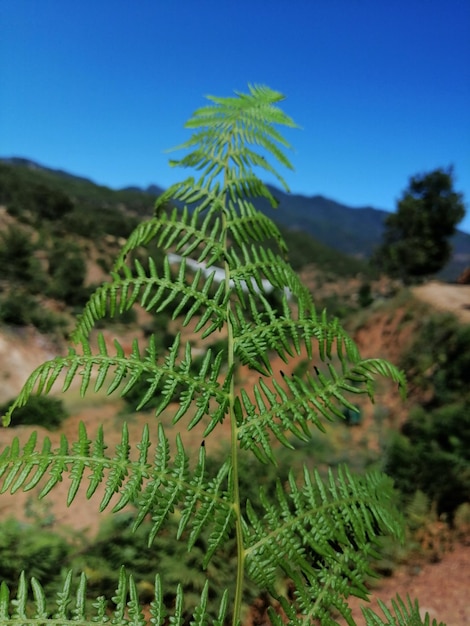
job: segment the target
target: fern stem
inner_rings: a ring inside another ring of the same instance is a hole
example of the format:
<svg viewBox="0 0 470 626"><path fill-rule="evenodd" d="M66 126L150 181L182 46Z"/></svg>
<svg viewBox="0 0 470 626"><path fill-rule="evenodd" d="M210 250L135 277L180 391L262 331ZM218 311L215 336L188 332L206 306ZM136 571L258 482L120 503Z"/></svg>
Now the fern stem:
<svg viewBox="0 0 470 626"><path fill-rule="evenodd" d="M245 554L241 521L238 460L238 432L234 410L234 385L232 376L230 392L230 409L231 431L231 447L233 502L232 503L235 515L235 522L237 553L237 564L235 594L233 618L233 626L237 626L240 622L243 589L244 571L244 562ZM231 325L229 321L228 328L228 341L229 367L233 367L234 361L233 356L233 335Z"/></svg>
<svg viewBox="0 0 470 626"><path fill-rule="evenodd" d="M241 611L243 595L244 569L245 554L241 518L238 457L238 427L234 407L235 399L234 368L235 360L233 327L231 317L231 299L227 297L227 349L228 371L232 372L229 391L229 415L231 427L231 440L230 444L231 468L232 505L235 517L235 526L237 553L237 557L235 593L232 622L233 626L238 626L241 622ZM227 191L224 194L222 215L223 225L223 244L224 250L228 250L227 218L225 208ZM225 280L225 290L227 295L231 292L230 277L230 268L226 255L224 264ZM229 157L227 152L224 168L224 189L227 189L229 161Z"/></svg>

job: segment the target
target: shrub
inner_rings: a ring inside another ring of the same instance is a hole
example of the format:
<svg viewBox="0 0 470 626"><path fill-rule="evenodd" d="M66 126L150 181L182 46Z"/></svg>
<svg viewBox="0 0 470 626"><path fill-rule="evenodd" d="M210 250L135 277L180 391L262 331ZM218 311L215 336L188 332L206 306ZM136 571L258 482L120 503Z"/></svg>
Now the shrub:
<svg viewBox="0 0 470 626"><path fill-rule="evenodd" d="M386 454L385 469L408 501L418 488L435 504L438 515L445 514L451 522L459 505L470 500L470 397L468 385L468 372L470 368L470 326L461 325L453 315L434 313L423 318L412 345L402 358L402 363L414 388L415 404L402 428L400 433L393 437Z"/></svg>
<svg viewBox="0 0 470 626"><path fill-rule="evenodd" d="M46 590L52 594L59 586L61 565L67 565L70 549L65 540L54 533L12 520L8 520L0 523L0 577L13 593L17 591L21 573L26 572L37 579L43 581ZM6 623L2 616L2 624Z"/></svg>
<svg viewBox="0 0 470 626"><path fill-rule="evenodd" d="M0 297L0 322L13 326L26 326L31 325L37 328L43 334L54 333L67 327L67 322L64 317L49 310L43 307L34 296L21 290L17 289Z"/></svg>
<svg viewBox="0 0 470 626"><path fill-rule="evenodd" d="M89 294L88 290L84 288L84 284L87 272L87 267L84 255L80 247L68 240L58 240L56 239L48 255L49 267L48 271L51 278L51 282L48 289L48 295L56 299L63 301L69 305L84 304Z"/></svg>
<svg viewBox="0 0 470 626"><path fill-rule="evenodd" d="M411 385L430 397L428 403L431 408L456 401L469 394L468 381L468 373L470 369L470 326L460 324L452 314L433 313L422 320L413 342L409 349L402 357L401 365L407 373Z"/></svg>
<svg viewBox="0 0 470 626"><path fill-rule="evenodd" d="M28 286L28 289L33 293L40 291L45 286L45 277L39 261L35 256L36 247L32 241L31 236L22 228L10 225L6 230L0 232L0 265L2 268L2 274L1 279L17 283L22 283Z"/></svg>
<svg viewBox="0 0 470 626"><path fill-rule="evenodd" d="M15 426L22 425L38 425L49 430L54 430L60 427L62 423L69 415L61 399L47 396L43 396L31 395L23 406L17 408L15 412ZM5 414L16 401L12 400L0 407L0 414Z"/></svg>
<svg viewBox="0 0 470 626"><path fill-rule="evenodd" d="M385 470L393 477L398 488L407 498L411 498L418 488L437 504L437 514L447 514L451 522L458 505L470 501L470 403L455 403L431 411L419 406L413 409L400 434L395 435L388 449Z"/></svg>

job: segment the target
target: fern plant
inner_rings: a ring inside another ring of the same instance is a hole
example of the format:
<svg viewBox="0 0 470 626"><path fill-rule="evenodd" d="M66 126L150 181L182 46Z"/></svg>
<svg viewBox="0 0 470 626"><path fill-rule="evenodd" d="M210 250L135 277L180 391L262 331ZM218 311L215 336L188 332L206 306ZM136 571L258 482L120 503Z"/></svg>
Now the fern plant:
<svg viewBox="0 0 470 626"><path fill-rule="evenodd" d="M209 97L210 104L196 111L186 126L195 132L183 146L185 156L171 165L195 169L199 174L171 187L156 201L154 216L134 229L118 258L110 280L92 295L76 325L68 354L45 363L33 372L4 420L4 425L33 393L47 393L59 381L65 393L75 379L81 379L81 394L105 389L125 396L136 385L142 385L141 407L157 397L156 424L144 427L140 441L131 442L124 423L120 445L109 452L103 431L92 442L83 423L73 443L64 437L56 450L47 438L39 445L35 433L22 448L16 438L0 455L1 492L40 488L39 497L47 495L66 475L70 480L67 503L72 503L81 484L87 483L87 497L94 497L100 484L105 488L98 507L116 512L128 506L134 513L133 529L149 519L148 551L159 533L170 525L191 552L203 531L208 540L201 568L207 568L213 558L230 539L236 547L235 591L232 598L228 590L216 601L214 624L241 623L245 577L272 597L271 624L337 624L338 615L354 625L347 599L353 596L367 599L366 577L381 534L402 535L402 519L394 506L391 480L378 472L356 478L344 467L326 477L306 469L300 477L291 473L286 484L278 483L274 495L259 490L259 502L246 501L240 487L239 451L246 448L253 456L252 473L255 481L257 463L276 463L276 449L308 440L314 428L324 430L327 423L341 418L344 407L353 409L354 394L374 395L374 381L378 375L390 377L403 392L405 383L402 373L387 361L361 358L356 347L337 320L316 312L312 296L288 263L286 246L275 224L252 204L260 197L275 205L275 199L254 172L260 170L275 176L281 185L288 187L269 159L291 168L284 149L289 148L277 126L296 127L293 121L277 106L284 96L264 86L250 86L249 91L226 98ZM147 624L207 624L209 590L208 582L190 616L184 613L184 588L173 590L174 604L166 607L168 592L156 571L154 599L144 617L132 573L120 572L115 596L86 604L86 576L82 574L75 588L69 572L52 609L39 581L22 576L15 598L3 583L0 593L0 624L14 626L25 624ZM224 340L224 350L208 348L198 370L194 371L195 350L180 332L165 353L153 335L145 349L135 341L129 355L117 341L110 348L101 335L94 351L88 337L95 323L106 315L122 314L138 304L148 312L169 313L184 327L191 322L208 345ZM206 447L203 442L196 459L191 459L178 433L173 446L158 417L171 410L177 431L203 424L205 441L217 436L222 421L230 424L230 452L215 474L206 472ZM370 611L364 613L367 624L422 624L416 604L394 604L396 615L385 609L385 620ZM287 363L298 355L311 361L305 377L274 371L271 363L275 355ZM163 264L136 260L152 241L166 255ZM236 384L235 373L241 365L257 373L257 381L248 389Z"/></svg>

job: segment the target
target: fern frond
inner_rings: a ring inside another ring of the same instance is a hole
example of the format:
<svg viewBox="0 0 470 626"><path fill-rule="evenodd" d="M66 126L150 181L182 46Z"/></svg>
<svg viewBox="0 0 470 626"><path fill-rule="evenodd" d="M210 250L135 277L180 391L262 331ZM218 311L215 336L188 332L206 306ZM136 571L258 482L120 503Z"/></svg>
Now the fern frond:
<svg viewBox="0 0 470 626"><path fill-rule="evenodd" d="M116 356L109 355L104 339L99 336L98 354L93 354L89 343L83 339L82 346L83 354L78 354L72 347L67 357L58 357L39 366L29 377L20 393L3 418L4 425L8 425L15 408L24 405L33 393L48 393L61 374L65 374L62 391L66 391L77 376L81 377L80 393L84 396L92 384L95 373L93 391L99 391L106 383L108 396L119 388L121 396L125 396L139 380L144 379L148 384L146 391L141 399L140 406L144 406L158 392L161 398L155 414L160 415L173 399L177 388L180 389L181 404L174 417L175 422L181 419L188 411L194 402L197 409L190 422L191 429L207 414L212 400L217 403L215 409L210 411L211 417L211 428L225 417L229 400L227 388L230 378L230 371L223 387L217 380L222 366L222 354L218 353L214 358L210 349L206 354L201 369L196 373L191 372L192 358L190 344L186 345L184 359L178 363L180 336L178 335L162 363L158 363L154 339L152 338L144 356L142 355L137 341L134 341L131 354L126 356L121 345L115 340Z"/></svg>
<svg viewBox="0 0 470 626"><path fill-rule="evenodd" d="M247 245L251 245L255 242L263 242L271 240L276 241L280 249L283 253L287 252L287 247L277 227L269 218L259 211L256 211L252 203L245 199L240 199L236 198L228 202L226 227L230 236L238 246L242 247ZM228 255L233 251L229 250Z"/></svg>
<svg viewBox="0 0 470 626"><path fill-rule="evenodd" d="M388 477L377 473L358 478L351 475L346 468L341 468L335 477L330 470L327 482L315 471L312 476L305 467L302 485L298 486L292 472L289 477L289 493L279 482L276 491L276 503L270 502L264 493L260 495L264 511L263 518L259 517L249 503L244 523L245 555L248 574L258 584L277 596L275 589L276 574L280 569L296 584L297 610L311 619L319 619L326 625L335 621L324 621L333 606L347 619L349 613L345 599L351 594L365 599L368 594L363 582L366 574L371 574L369 560L374 555L376 538L385 533L401 537L401 517L391 505L393 489L392 482Z"/></svg>
<svg viewBox="0 0 470 626"><path fill-rule="evenodd" d="M291 307L285 295L281 299L278 310L274 309L265 298L259 294L256 298L249 293L248 300L252 320L247 319L246 311L240 306L236 306L231 319L234 329L235 350L242 363L247 365L265 375L273 375L266 353L266 349L276 353L285 361L294 354L300 355L304 350L311 361L314 357L313 346L316 345L319 359L324 362L336 357L345 368L350 363L358 363L360 357L356 344L342 328L337 319L328 320L325 311L319 319L309 297L299 299L296 313Z"/></svg>
<svg viewBox="0 0 470 626"><path fill-rule="evenodd" d="M391 611L382 601L378 600L378 603L383 613L383 617L374 612L370 607L363 607L362 610L366 622L366 626L445 626L444 622L438 622L434 618L431 624L431 619L428 613L422 618L418 601L412 602L408 595L406 602L399 595L391 602L392 608Z"/></svg>
<svg viewBox="0 0 470 626"><path fill-rule="evenodd" d="M159 575L155 577L154 598L149 608L150 622L144 615L139 601L137 585L133 577L121 569L115 595L111 598L98 597L94 602L89 603L86 593L87 581L85 574L81 574L75 590L72 581L72 571L67 572L62 587L56 595L55 604L52 598L47 598L43 588L39 582L33 578L28 586L24 573L20 578L16 597L12 597L6 584L2 582L0 588L0 623L4 626L23 626L27 624L31 626L94 626L98 624L112 624L116 626L162 626L167 623L180 625L187 622L199 626L208 624L208 583L204 586L198 602L189 616L183 613L184 597L181 585L177 589L174 607L165 606L162 584ZM227 593L225 592L219 604L217 623L222 626L226 618L227 610Z"/></svg>
<svg viewBox="0 0 470 626"><path fill-rule="evenodd" d="M380 534L401 535L401 518L392 505L392 481L378 473L355 479L345 468L323 479L305 468L302 481L290 474L287 487L278 482L273 499L261 490L259 508L243 501L239 447L248 448L261 460L275 462L273 438L291 448L293 438L308 440L313 426L323 430L325 421L343 417L342 408L352 408L351 394L367 394L373 401L375 377L386 376L404 390L403 373L381 359L361 359L357 347L338 322L316 312L312 296L286 261L286 246L278 227L251 202L259 197L276 207L276 198L255 174L259 169L272 175L287 189L287 184L271 162L292 168L284 150L290 147L276 126L296 127L293 121L277 106L284 96L264 86L250 85L248 93L237 93L231 98L208 97L209 104L197 110L186 125L196 131L182 147L187 153L171 165L194 168L198 174L172 186L156 200L154 217L138 226L124 246L108 281L91 296L72 336L77 347L35 369L3 421L7 425L15 408L24 405L32 393L48 393L58 382L64 392L78 380L81 394L100 389L127 397L139 390L138 410L151 402L157 417L170 414L174 424L186 418L186 430L202 424L205 437L227 418L230 428L230 453L214 475L207 472L204 442L193 468L179 433L172 447L160 422L155 442L146 425L138 442L131 442L126 424L122 425L121 440L110 452L101 428L93 440L82 423L75 442L62 435L55 449L48 437L39 445L35 432L22 447L17 437L0 454L0 493L34 489L42 498L67 476L68 480L67 504L74 502L87 479L86 497L98 497L100 510L119 511L130 505L135 511L133 531L148 520L148 549L169 519L175 523L176 535L196 555L204 544L201 565L206 569L215 552L228 543L236 549L235 591L232 609L228 610L228 593L224 593L215 621L209 585L204 585L191 618L186 612L182 586L165 593L159 576L155 580L155 597L149 609L152 625L225 624L230 611L233 625L240 626L245 570L255 583L278 599L283 615L270 614L273 625L336 624L331 612L335 610L354 626L347 600L350 595L367 598L365 582ZM100 597L90 606L86 600L86 577L81 575L75 592L72 573L66 576L53 610L39 582L22 577L14 599L4 583L0 588L0 625L89 626L96 623L146 626L134 580L121 570L116 594L109 600ZM225 351L209 347L197 361L190 342L183 343L181 331L161 354L154 334L143 351L136 339L129 354L117 340L113 352L100 334L93 349L88 336L98 320L128 311L136 305L151 313L168 313L185 327L197 318L194 328L202 340L224 329ZM294 357L307 357L311 366L305 377L274 372L270 361L273 354L288 362ZM415 609L396 600L392 612L382 606L386 620L403 626ZM236 367L242 364L261 374L250 391L235 385ZM279 576L289 580L293 596L289 600L276 590ZM159 252L142 261L142 247L156 246ZM365 611L366 619L381 620Z"/></svg>
<svg viewBox="0 0 470 626"><path fill-rule="evenodd" d="M180 259L176 277L172 270L169 257L165 257L164 264L161 273L149 257L149 267L146 271L139 261L135 261L134 273L124 264L123 275L113 274L113 282L104 284L92 294L77 322L73 335L74 341L80 341L87 336L97 321L108 315L113 316L129 310L137 303L146 311L159 313L169 308L173 319L179 316L184 309L189 309L181 325L186 326L195 315L199 314L198 331L211 319L210 333L222 326L226 312L225 302L226 298L222 284L216 288L214 281L215 271L208 274L199 267L190 281L186 273L189 268L184 257ZM214 293L210 292L214 284Z"/></svg>
<svg viewBox="0 0 470 626"><path fill-rule="evenodd" d="M289 297L302 298L306 302L312 299L310 294L290 265L270 250L261 245L256 247L252 244L249 248L243 243L241 247L242 260L234 249L229 252L230 279L237 285L242 283L254 296L258 293L268 294L277 289L282 293L288 292Z"/></svg>
<svg viewBox="0 0 470 626"><path fill-rule="evenodd" d="M256 180L255 191L260 189L259 182L252 173L252 167L258 167L274 175L287 190L287 185L282 177L258 151L252 151L248 146L253 145L271 155L284 166L293 169L290 161L279 146L290 147L274 125L296 126L292 119L274 105L284 99L283 95L264 86L249 86L249 94L238 93L232 98L207 97L213 103L197 110L186 124L186 128L199 129L186 143L174 149L188 148L191 152L181 159L170 164L198 169L209 168L205 175L211 171L213 162L223 162L226 179L235 186L237 194L248 189L251 193L251 185Z"/></svg>
<svg viewBox="0 0 470 626"><path fill-rule="evenodd" d="M152 218L139 224L131 234L121 250L114 267L115 272L120 271L130 254L140 248L147 246L150 242L154 241L158 248L165 252L172 251L186 257L194 253L197 261L201 263L205 261L208 265L214 264L224 258L225 251L222 242L222 233L220 216L214 207L213 203L217 195L210 191L208 197L210 209L205 216L201 218L202 207L190 212L186 206L181 211L175 208L169 212L163 212ZM166 194L178 196L178 189L171 189L156 200L156 212L158 213L162 204L166 202Z"/></svg>
<svg viewBox="0 0 470 626"><path fill-rule="evenodd" d="M153 463L149 459L150 440L148 426L144 427L141 439L136 446L138 456L133 460L127 425L123 425L120 442L116 446L114 454L106 454L106 447L101 428L94 443L89 439L85 425L81 423L77 440L70 445L63 435L59 447L53 450L49 439L45 438L41 448L37 448L37 436L34 432L22 450L18 438L14 438L10 447L5 448L0 455L0 493L30 490L38 485L49 475L39 494L40 499L46 495L67 476L71 479L67 499L68 506L73 502L87 472L89 476L89 484L86 493L87 498L91 498L102 483L105 487L99 507L101 511L105 510L114 498L113 512L119 511L131 503L137 509L134 530L140 525L148 514L153 520L148 539L151 544L162 523L179 507L182 511L178 531L179 538L185 529L189 529L189 546L193 546L203 529L212 528L209 549L211 554L218 548L226 535L220 529L230 530L233 523L233 512L230 503L230 491L227 487L228 462L222 466L215 478L209 478L205 471L205 451L201 448L199 462L193 471L189 469L187 456L180 438L177 439L177 453L172 461L169 442L160 423L158 430L158 442Z"/></svg>
<svg viewBox="0 0 470 626"><path fill-rule="evenodd" d="M269 460L274 462L271 439L272 433L284 446L291 447L287 437L287 432L302 440L308 439L311 424L324 432L323 420L332 421L336 419L344 419L343 408L355 409L348 396L352 394L362 394L373 395L371 384L376 373L390 376L399 386L404 386L403 374L391 365L380 360L373 359L354 363L348 367L343 363L339 373L330 361L324 373L315 366L315 374L308 373L302 378L283 375L283 385L273 378L268 385L262 377L253 387L253 401L243 388L237 400L237 432L240 444L244 448L251 449L261 461ZM258 337L256 347L259 355L263 347L262 338ZM263 365L269 366L268 361L263 361Z"/></svg>

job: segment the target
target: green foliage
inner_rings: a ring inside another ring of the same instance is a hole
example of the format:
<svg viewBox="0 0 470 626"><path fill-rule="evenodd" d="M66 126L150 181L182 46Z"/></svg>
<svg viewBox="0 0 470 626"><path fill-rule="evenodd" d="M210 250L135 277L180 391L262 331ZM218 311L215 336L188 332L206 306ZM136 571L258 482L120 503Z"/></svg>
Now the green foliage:
<svg viewBox="0 0 470 626"><path fill-rule="evenodd" d="M419 331L415 333L414 341L402 358L401 363L407 374L411 386L419 389L429 397L428 404L431 408L456 401L468 396L470 392L468 385L468 373L470 369L470 326L460 324L454 315L448 314L435 313L426 316L421 320Z"/></svg>
<svg viewBox="0 0 470 626"><path fill-rule="evenodd" d="M412 602L408 596L406 603L399 597L398 597L392 601L392 609L390 610L384 603L379 600L378 603L387 621L376 615L368 608L363 609L363 613L367 623L374 626L446 626L441 622L438 624L436 619L431 620L428 614L423 621L421 617L418 602Z"/></svg>
<svg viewBox="0 0 470 626"><path fill-rule="evenodd" d="M462 402L427 411L424 407L414 407L400 434L396 435L388 450L386 470L394 479L401 492L410 497L419 489L429 496L437 505L438 514L445 513L451 518L459 505L470 500L470 402Z"/></svg>
<svg viewBox="0 0 470 626"><path fill-rule="evenodd" d="M37 227L46 227L59 232L63 231L89 238L97 238L107 234L122 237L127 237L139 221L132 213L147 214L151 211L153 196L142 192L129 190L115 191L95 184L82 178L71 176L61 172L38 168L32 168L26 163L5 164L0 162L0 204L6 205L8 212L19 220ZM123 211L124 205L127 211Z"/></svg>
<svg viewBox="0 0 470 626"><path fill-rule="evenodd" d="M2 269L2 274L1 279L13 281L19 283L27 284L31 292L35 293L44 287L44 276L39 262L35 255L36 246L32 241L31 237L24 229L17 226L10 226L0 233L0 266Z"/></svg>
<svg viewBox="0 0 470 626"><path fill-rule="evenodd" d="M15 410L15 426L22 425L37 425L50 430L54 430L58 429L69 415L61 399L52 397L45 396L31 395L25 404ZM0 414L5 414L16 401L12 400L0 407Z"/></svg>
<svg viewBox="0 0 470 626"><path fill-rule="evenodd" d="M294 270L299 270L309 264L313 264L323 272L336 276L345 277L351 277L361 274L372 274L371 266L365 261L343 253L328 246L315 239L311 235L306 232L288 229L280 226L280 230L289 250L288 255L288 259L290 264Z"/></svg>
<svg viewBox="0 0 470 626"><path fill-rule="evenodd" d="M233 575L235 566L234 541L228 542L212 560L205 570L201 565L208 548L209 534L203 532L196 542L192 550L188 552L185 542L176 540L178 523L176 517L171 517L162 532L157 535L150 551L147 546L150 521L144 521L136 531L132 530L133 514L130 513L109 517L102 526L96 539L77 556L71 563L75 571L78 567L87 571L88 587L88 595L101 594L108 598L112 597L116 582L116 573L123 566L132 573L142 600L148 603L153 599L155 571L160 575L165 593L164 599L166 607L172 606L175 600L176 590L179 584L184 587L183 610L184 615L189 614L199 600L207 585L209 598L222 597L226 588L233 595L235 581ZM208 614L212 620L217 617L214 604L210 602L208 606ZM251 589L245 588L248 600L254 599L256 589L253 584Z"/></svg>
<svg viewBox="0 0 470 626"><path fill-rule="evenodd" d="M71 212L64 217L61 223L62 229L67 232L91 239L98 240L107 234L117 237L127 237L138 223L138 219L131 215L125 213L117 207L108 207L105 199L103 205L95 206L88 206L84 204L78 206Z"/></svg>
<svg viewBox="0 0 470 626"><path fill-rule="evenodd" d="M51 250L48 255L48 263L49 261L48 273L52 279L48 289L48 295L64 302L70 305L83 304L88 295L88 291L84 287L84 282L86 277L87 269L85 258L83 253L79 246L69 240L61 239L55 239Z"/></svg>
<svg viewBox="0 0 470 626"><path fill-rule="evenodd" d="M386 220L382 246L377 251L372 261L392 277L401 278L406 284L433 274L441 270L451 256L451 246L448 239L454 234L456 226L464 217L465 211L462 195L454 191L452 170L439 169L423 175L412 177L398 205L397 212L389 215Z"/></svg>
<svg viewBox="0 0 470 626"><path fill-rule="evenodd" d="M436 506L439 514L444 513L452 520L456 507L470 499L470 391L468 385L468 373L470 369L470 326L460 324L453 315L445 314L432 314L421 319L419 328L412 344L402 358L402 365L406 372L417 403L410 411L408 418L401 430L391 441L387 451L386 470L395 480L398 487L407 499L411 498L417 489L423 491Z"/></svg>
<svg viewBox="0 0 470 626"><path fill-rule="evenodd" d="M54 333L62 330L66 327L66 322L63 317L48 310L42 306L38 298L31 295L25 290L19 289L5 293L0 298L0 321L11 326L24 326L31 325L35 327L42 333Z"/></svg>
<svg viewBox="0 0 470 626"><path fill-rule="evenodd" d="M7 585L12 592L17 591L21 573L27 571L28 575L45 582L47 590L54 590L58 574L60 574L60 565L66 561L70 553L70 549L66 542L56 534L11 520L0 523L0 576L3 585ZM1 619L0 623L4 623Z"/></svg>
<svg viewBox="0 0 470 626"><path fill-rule="evenodd" d="M53 187L45 182L37 173L24 171L5 164L0 164L0 203L7 205L9 213L25 221L40 224L42 219L57 220L73 210L73 204L68 195L61 190Z"/></svg>
<svg viewBox="0 0 470 626"><path fill-rule="evenodd" d="M240 451L249 456L253 478L262 463L275 465L278 449L304 443L330 422L340 419L356 395L374 396L374 380L379 374L389 377L403 390L403 373L381 359L361 359L356 346L337 320L317 314L311 296L285 259L286 245L274 223L254 208L251 199L264 197L274 204L274 197L255 175L255 170L268 171L286 185L269 160L291 167L283 150L289 147L276 125L295 126L277 105L284 97L266 87L251 86L248 93L226 98L209 97L209 105L197 110L186 126L196 131L183 147L187 155L172 164L195 169L200 175L173 186L157 200L154 217L138 225L125 244L112 273L112 280L93 293L72 335L76 343L67 356L51 360L34 371L5 419L5 425L35 390L46 394L60 378L64 392L79 375L82 394L102 388L125 395L143 380L148 384L139 404L143 406L158 392L156 419L164 413L183 431L202 425L204 438L196 455L189 455L179 433L172 443L160 421L157 428L144 426L140 440L131 442L127 425L123 423L120 443L109 451L102 428L92 440L82 424L75 442L64 437L56 450L47 438L39 445L35 433L22 448L16 438L0 455L0 470L4 491L40 487L40 497L45 496L68 475L67 503L73 502L82 483L87 485L87 496L100 498L100 510L132 510L132 531L144 532L149 553L170 532L199 563L190 566L202 580L196 591L189 581L172 588L157 574L150 611L152 623L240 624L246 586L254 583L273 603L269 615L272 624L336 624L333 610L354 625L348 605L349 596L368 597L365 583L380 535L402 536L402 519L394 504L393 485L386 475L374 472L358 478L343 467L324 476L306 466L270 487L244 490ZM19 626L28 614L33 625L73 620L86 626L111 620L115 624L147 624L139 604L137 579L121 570L117 590L111 599L102 596L86 609L86 576L81 576L77 591L72 591L72 577L66 578L53 616L46 610L44 593L36 579L32 581L34 603L28 608L26 583L21 578L16 599L10 598L6 584L0 590L0 619L3 625ZM166 351L152 334L144 351L136 340L129 353L117 341L112 351L101 335L94 351L88 339L89 331L108 314L121 314L137 304L150 312L169 315L212 345L223 337L225 349L208 348L196 370L197 353L180 332ZM212 597L211 570L230 545L233 562L232 582L219 597ZM229 427L229 451L220 466L209 469L205 442L220 435L222 421ZM272 364L274 354L287 362L298 354L312 363L304 376L275 375ZM164 254L164 262L140 262L135 253L153 241ZM242 364L257 375L251 388L236 388L234 372ZM370 614L367 624L386 624L378 617ZM170 200L183 207L181 212L167 208ZM179 254L180 264L170 263L169 254ZM270 301L272 289L281 295Z"/></svg>
<svg viewBox="0 0 470 626"><path fill-rule="evenodd" d="M368 283L363 283L360 287L358 293L358 297L359 305L364 308L368 307L373 302L373 298L371 294L371 285Z"/></svg>

